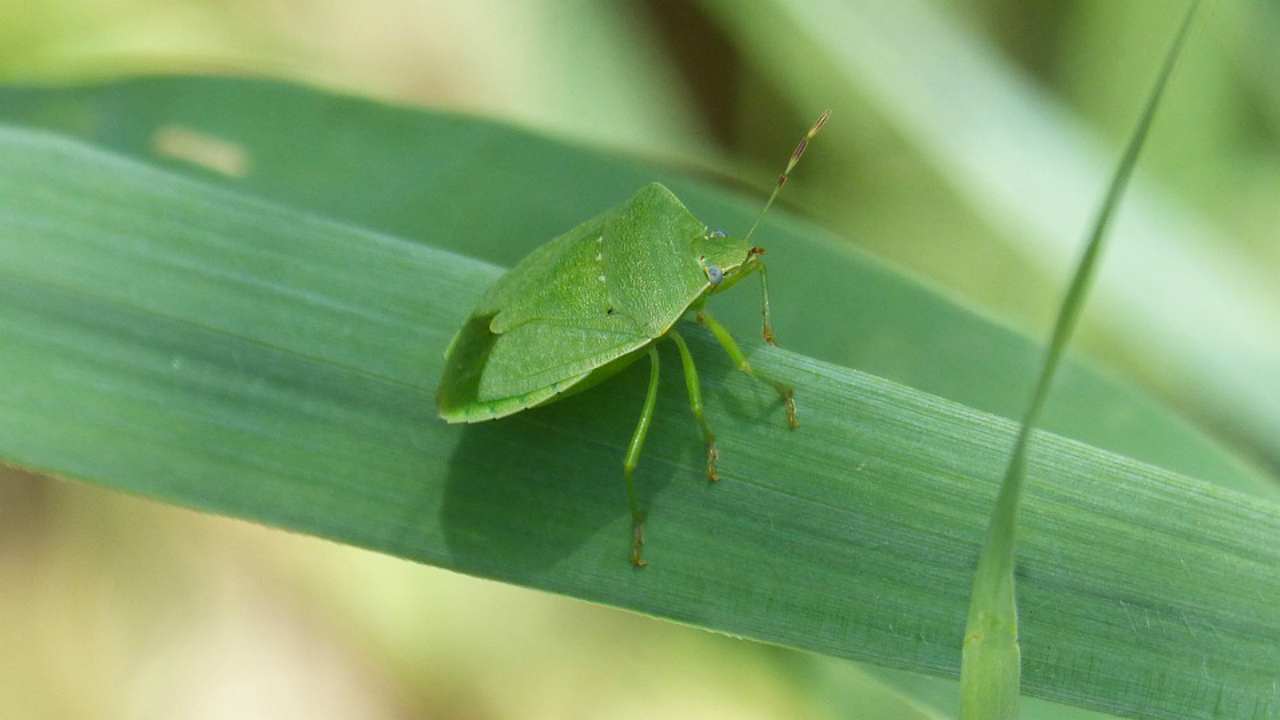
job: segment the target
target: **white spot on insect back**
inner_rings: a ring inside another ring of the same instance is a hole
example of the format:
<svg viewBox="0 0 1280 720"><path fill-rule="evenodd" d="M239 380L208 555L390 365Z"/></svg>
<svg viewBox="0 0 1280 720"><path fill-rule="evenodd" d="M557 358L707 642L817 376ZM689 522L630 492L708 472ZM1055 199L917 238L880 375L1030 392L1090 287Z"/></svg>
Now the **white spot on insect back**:
<svg viewBox="0 0 1280 720"><path fill-rule="evenodd" d="M596 257L595 255L595 260L599 262L600 261L602 261L602 253L597 253Z"/></svg>
<svg viewBox="0 0 1280 720"><path fill-rule="evenodd" d="M603 283L604 282L606 282L606 276L602 274L598 276L598 280Z"/></svg>
<svg viewBox="0 0 1280 720"><path fill-rule="evenodd" d="M601 235L602 236L598 236L597 241L598 244L602 244L603 242L603 236Z"/></svg>

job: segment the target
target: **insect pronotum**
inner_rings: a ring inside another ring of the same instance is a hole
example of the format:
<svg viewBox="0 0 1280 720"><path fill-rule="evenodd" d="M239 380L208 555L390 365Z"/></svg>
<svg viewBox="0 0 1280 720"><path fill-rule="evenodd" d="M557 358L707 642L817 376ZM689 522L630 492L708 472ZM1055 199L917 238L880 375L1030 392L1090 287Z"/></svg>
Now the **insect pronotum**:
<svg viewBox="0 0 1280 720"><path fill-rule="evenodd" d="M589 220L534 250L488 289L447 348L437 399L439 415L450 423L490 421L558 400L603 382L645 355L650 361L649 383L641 414L625 455L623 472L633 524L631 562L638 568L647 564L643 557L645 516L638 504L632 478L654 413L660 364L655 344L669 338L679 351L692 411L706 445L708 480L718 481L716 437L705 418L697 372L685 340L674 326L688 314L712 333L740 370L773 386L783 400L789 427L798 427L793 387L755 372L729 331L704 307L708 296L727 290L754 272L760 276L762 292L763 339L774 345L763 249L749 242L806 149L830 116L825 111L796 146L768 199L745 236L738 238L707 229L667 188L656 182L641 188L630 200Z"/></svg>

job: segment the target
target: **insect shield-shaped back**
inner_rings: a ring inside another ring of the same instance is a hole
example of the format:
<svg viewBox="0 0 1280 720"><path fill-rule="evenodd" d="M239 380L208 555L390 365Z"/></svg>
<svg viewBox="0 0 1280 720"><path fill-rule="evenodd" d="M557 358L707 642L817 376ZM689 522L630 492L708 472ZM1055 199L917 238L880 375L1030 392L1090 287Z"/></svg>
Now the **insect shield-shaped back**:
<svg viewBox="0 0 1280 720"><path fill-rule="evenodd" d="M622 206L591 219L533 251L487 291L446 350L445 366L437 397L439 414L449 422L476 422L502 417L583 390L612 376L643 354L648 356L649 380L644 403L622 465L632 519L631 563L644 568L645 518L632 480L656 406L660 357L654 345L658 339L670 338L680 354L691 408L707 445L707 480L718 480L716 438L703 412L700 386L692 353L674 324L696 304L698 322L711 332L740 370L773 386L783 401L789 427L798 427L793 388L789 384L757 374L727 329L715 319L702 302L707 295L727 289L754 272L760 278L762 294L762 337L773 345L766 268L749 241L810 140L827 120L825 112L797 147L773 191L745 238L733 239L718 231L710 232L666 188L655 182L643 188Z"/></svg>
<svg viewBox="0 0 1280 720"><path fill-rule="evenodd" d="M707 230L667 188L655 183L645 186L623 205L597 216L534 250L501 278L485 293L446 351L445 367L437 395L438 413L448 422L477 422L498 418L550 401L584 383L595 370L619 371L621 363L667 332L706 288L708 278L696 260L693 242L707 237Z"/></svg>

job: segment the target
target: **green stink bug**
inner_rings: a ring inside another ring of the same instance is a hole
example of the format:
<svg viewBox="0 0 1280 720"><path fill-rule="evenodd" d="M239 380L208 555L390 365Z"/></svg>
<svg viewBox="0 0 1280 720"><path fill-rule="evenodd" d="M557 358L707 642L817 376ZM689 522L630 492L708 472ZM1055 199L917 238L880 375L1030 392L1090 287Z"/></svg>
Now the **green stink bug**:
<svg viewBox="0 0 1280 720"><path fill-rule="evenodd" d="M692 410L707 446L707 479L717 481L715 437L704 417L699 382L692 357L675 324L691 311L699 324L709 329L741 371L759 378L728 331L704 308L708 296L728 289L752 273L759 273L762 289L763 338L774 345L763 251L749 241L810 142L828 120L825 111L796 147L769 198L746 235L741 240L707 228L667 188L655 182L644 187L623 205L598 215L534 250L489 288L448 346L437 396L438 414L449 423L472 423L500 418L575 394L608 379L645 354L650 359L650 379L642 411L624 460L624 476L633 523L632 564L643 568L644 516L638 505L632 479L654 411L660 367L655 343L669 337L679 350ZM790 428L798 427L792 387L766 378L783 399Z"/></svg>

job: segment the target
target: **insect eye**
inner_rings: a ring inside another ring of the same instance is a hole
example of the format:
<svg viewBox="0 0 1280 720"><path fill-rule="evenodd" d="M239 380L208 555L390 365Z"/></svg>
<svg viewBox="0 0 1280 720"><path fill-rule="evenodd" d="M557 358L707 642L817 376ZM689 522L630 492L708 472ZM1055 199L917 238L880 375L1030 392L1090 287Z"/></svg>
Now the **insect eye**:
<svg viewBox="0 0 1280 720"><path fill-rule="evenodd" d="M714 286L718 285L723 281L724 275L722 270L717 266L709 263L705 268L709 281Z"/></svg>

